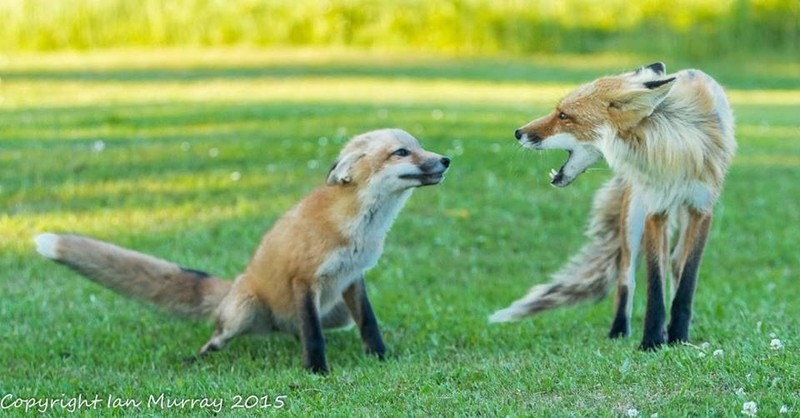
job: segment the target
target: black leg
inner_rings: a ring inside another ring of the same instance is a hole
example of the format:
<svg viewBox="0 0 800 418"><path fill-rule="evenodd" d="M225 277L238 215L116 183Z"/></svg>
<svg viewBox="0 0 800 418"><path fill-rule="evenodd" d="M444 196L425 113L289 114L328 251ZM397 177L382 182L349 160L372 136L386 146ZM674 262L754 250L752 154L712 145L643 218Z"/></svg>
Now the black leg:
<svg viewBox="0 0 800 418"><path fill-rule="evenodd" d="M628 298L628 286L620 286L617 290L617 300L616 311L609 334L609 338L614 339L622 337L627 337L630 333L628 313L627 314Z"/></svg>
<svg viewBox="0 0 800 418"><path fill-rule="evenodd" d="M676 343L688 341L689 337L689 329L692 313L693 299L701 260L711 222L710 216L692 213L691 223L687 231L688 237L692 242L691 251L685 261L677 290L671 306L671 315L668 330L668 343Z"/></svg>
<svg viewBox="0 0 800 418"><path fill-rule="evenodd" d="M364 280L363 277L354 283L344 292L343 297L359 329L365 352L368 354L375 355L382 360L385 354L386 349L379 330L377 321L367 296Z"/></svg>
<svg viewBox="0 0 800 418"><path fill-rule="evenodd" d="M321 323L314 296L310 291L307 294L303 295L298 306L298 314L300 325L300 336L303 348L303 363L305 368L315 373L322 374L327 374L328 370L325 353L325 343L322 331Z"/></svg>
<svg viewBox="0 0 800 418"><path fill-rule="evenodd" d="M665 326L666 308L664 302L664 285L663 287L665 253L666 249L666 216L661 214L649 216L646 221L645 232L645 252L647 264L647 298L643 338L640 349L647 351L655 350L666 341Z"/></svg>

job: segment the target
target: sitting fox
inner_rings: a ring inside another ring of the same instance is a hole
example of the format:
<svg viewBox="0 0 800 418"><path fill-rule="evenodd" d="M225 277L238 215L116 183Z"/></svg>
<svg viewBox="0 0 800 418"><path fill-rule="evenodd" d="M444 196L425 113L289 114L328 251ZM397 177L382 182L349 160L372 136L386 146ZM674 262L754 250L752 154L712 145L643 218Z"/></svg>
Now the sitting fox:
<svg viewBox="0 0 800 418"><path fill-rule="evenodd" d="M214 317L216 329L210 339L199 351L200 355L223 348L234 336L246 333L288 332L299 336L302 342L304 367L318 373L328 373L322 329L349 326L355 319L366 352L382 358L386 350L365 289L364 272L376 264L382 251L384 239L397 215L415 187L439 184L450 164L450 159L424 150L413 136L399 129L384 129L356 136L347 143L327 176L327 185L317 189L281 218L265 235L245 271L232 282L218 279L202 272L183 268L176 264L85 237L47 233L35 237L38 253L66 265L91 279L123 295L155 303L170 312L192 318Z"/></svg>
<svg viewBox="0 0 800 418"><path fill-rule="evenodd" d="M647 268L647 300L641 349L651 350L666 342L688 341L693 298L701 259L711 224L712 209L722 190L724 178L736 149L733 115L722 88L709 76L698 70L684 70L667 76L664 64L655 63L625 74L600 78L569 93L551 114L535 120L517 130L514 134L524 147L537 150L560 149L568 151L569 157L560 170L551 172L552 185L566 187L595 162L604 157L615 175L597 194L594 200L592 220L587 233L591 241L556 274L552 283L534 286L526 296L490 317L493 322L510 321L551 308L605 295L612 280L617 280L614 318L609 334L611 338L629 335L637 256L643 251ZM669 325L665 328L664 280L671 275L673 291ZM669 241L670 222L677 227L678 235L670 254Z"/></svg>

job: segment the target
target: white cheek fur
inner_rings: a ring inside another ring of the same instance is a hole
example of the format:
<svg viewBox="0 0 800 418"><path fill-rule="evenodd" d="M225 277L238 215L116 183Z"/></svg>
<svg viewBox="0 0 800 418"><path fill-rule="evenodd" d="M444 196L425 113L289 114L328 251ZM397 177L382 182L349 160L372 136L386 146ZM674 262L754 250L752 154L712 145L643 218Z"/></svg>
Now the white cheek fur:
<svg viewBox="0 0 800 418"><path fill-rule="evenodd" d="M579 145L571 151L571 154L564 168L564 174L573 177L575 177L583 172L590 166L594 164L602 158L602 154L591 146L589 145Z"/></svg>
<svg viewBox="0 0 800 418"><path fill-rule="evenodd" d="M540 149L558 149L572 151L580 145L578 141L572 134L566 133L560 133L547 138L540 142L537 148Z"/></svg>

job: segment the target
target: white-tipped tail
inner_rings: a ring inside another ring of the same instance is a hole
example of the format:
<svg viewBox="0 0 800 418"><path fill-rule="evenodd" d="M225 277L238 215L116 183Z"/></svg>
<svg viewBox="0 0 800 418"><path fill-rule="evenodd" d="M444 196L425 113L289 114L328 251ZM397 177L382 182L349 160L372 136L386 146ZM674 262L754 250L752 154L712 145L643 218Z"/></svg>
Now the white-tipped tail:
<svg viewBox="0 0 800 418"><path fill-rule="evenodd" d="M519 320L527 315L527 310L523 308L512 306L498 311L491 315L488 319L490 323L494 323L511 322Z"/></svg>
<svg viewBox="0 0 800 418"><path fill-rule="evenodd" d="M593 205L593 216L587 232L590 241L575 255L567 263L562 269L554 274L551 282L534 286L527 294L504 309L498 311L488 318L491 323L515 321L542 311L576 303L588 299L600 299L606 294L610 285L618 276L618 261L621 252L622 240L620 233L621 213L627 186L621 178L615 177L599 190L595 197Z"/></svg>
<svg viewBox="0 0 800 418"><path fill-rule="evenodd" d="M34 237L38 252L44 256L69 267L90 279L125 296L154 303L170 312L192 318L203 318L210 314L219 304L231 287L231 282L221 280L199 271L184 268L174 263L108 243L89 238L66 234L60 235L46 233Z"/></svg>
<svg viewBox="0 0 800 418"><path fill-rule="evenodd" d="M50 259L57 260L58 258L58 245L59 237L57 234L49 233L42 233L44 234L37 235L34 239L36 246L36 251L43 256Z"/></svg>

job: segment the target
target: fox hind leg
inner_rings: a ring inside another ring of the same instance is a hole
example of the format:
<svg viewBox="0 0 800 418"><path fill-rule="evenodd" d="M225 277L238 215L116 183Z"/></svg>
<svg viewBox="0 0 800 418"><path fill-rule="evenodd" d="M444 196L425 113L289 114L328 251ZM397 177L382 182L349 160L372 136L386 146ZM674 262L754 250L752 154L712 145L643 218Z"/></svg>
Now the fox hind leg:
<svg viewBox="0 0 800 418"><path fill-rule="evenodd" d="M712 218L711 215L689 209L689 221L681 238L685 241L680 255L680 273L672 302L670 320L668 328L668 343L674 343L688 341L689 328L692 312L692 304L698 276L699 267L707 240Z"/></svg>
<svg viewBox="0 0 800 418"><path fill-rule="evenodd" d="M344 301L345 300L340 300L321 318L321 322L323 329L343 329L348 328L353 325L353 320L349 309Z"/></svg>
<svg viewBox="0 0 800 418"><path fill-rule="evenodd" d="M689 221L689 216L687 208L682 207L674 214L677 222L677 237L676 242L672 250L670 258L671 266L671 284L670 288L671 294L667 300L674 300L682 273L685 262L686 253L686 233L688 229Z"/></svg>
<svg viewBox="0 0 800 418"><path fill-rule="evenodd" d="M224 348L231 339L246 332L250 331L256 321L259 311L256 299L251 297L241 295L235 288L223 299L217 311L216 324L216 328L210 339L200 350L198 354L200 357L213 351L218 351Z"/></svg>
<svg viewBox="0 0 800 418"><path fill-rule="evenodd" d="M635 277L636 263L644 229L644 218L645 214L644 207L638 199L632 198L629 193L624 193L620 224L621 251L618 259L618 273L615 303L615 314L609 334L609 338L613 339L630 336L630 322L633 306L633 296L635 288Z"/></svg>

